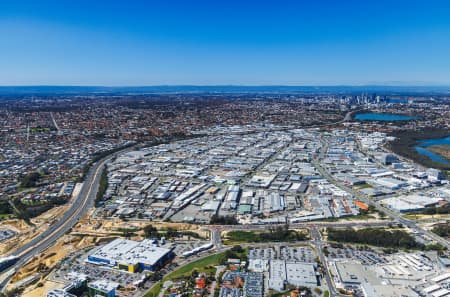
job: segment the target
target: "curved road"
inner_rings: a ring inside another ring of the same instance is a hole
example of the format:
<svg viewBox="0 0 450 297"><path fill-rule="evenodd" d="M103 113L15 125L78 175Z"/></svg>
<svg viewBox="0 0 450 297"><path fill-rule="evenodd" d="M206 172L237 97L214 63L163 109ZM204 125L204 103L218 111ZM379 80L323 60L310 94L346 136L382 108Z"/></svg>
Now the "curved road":
<svg viewBox="0 0 450 297"><path fill-rule="evenodd" d="M6 285L14 274L16 272L28 261L33 257L39 254L55 243L58 239L72 228L89 209L93 207L98 189L102 171L106 162L118 154L134 149L134 147L128 147L103 158L92 165L85 178L85 180L78 196L72 203L69 208L60 219L53 224L49 226L49 228L26 244L17 249L13 255L21 258L12 266L0 276L0 287L3 291Z"/></svg>

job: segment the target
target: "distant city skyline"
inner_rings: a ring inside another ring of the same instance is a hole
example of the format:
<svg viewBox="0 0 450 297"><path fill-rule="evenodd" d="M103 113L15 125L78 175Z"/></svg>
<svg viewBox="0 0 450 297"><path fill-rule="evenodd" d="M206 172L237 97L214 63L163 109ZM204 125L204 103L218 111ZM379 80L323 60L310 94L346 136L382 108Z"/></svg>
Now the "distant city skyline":
<svg viewBox="0 0 450 297"><path fill-rule="evenodd" d="M324 1L245 1L229 1L218 3L211 1L135 1L126 3L122 1L28 1L24 0L0 3L0 82L1 86L42 85L124 86L196 85L285 86L377 85L400 86L450 86L450 17L450 4L446 1Z"/></svg>

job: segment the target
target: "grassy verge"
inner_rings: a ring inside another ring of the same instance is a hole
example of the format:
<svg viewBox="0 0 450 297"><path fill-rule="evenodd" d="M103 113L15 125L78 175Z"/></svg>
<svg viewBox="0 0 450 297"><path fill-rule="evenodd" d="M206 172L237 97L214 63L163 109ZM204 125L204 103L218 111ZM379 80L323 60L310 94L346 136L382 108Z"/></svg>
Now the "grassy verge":
<svg viewBox="0 0 450 297"><path fill-rule="evenodd" d="M402 216L406 219L418 221L432 219L441 219L448 218L449 216L449 214L426 214L416 213L413 213L409 214L403 214Z"/></svg>
<svg viewBox="0 0 450 297"><path fill-rule="evenodd" d="M172 272L165 276L163 280L168 280L185 276L189 276L195 268L199 272L205 272L209 273L216 269L211 266L216 266L220 264L220 259L224 253L217 253L219 254L214 254L198 260L189 263Z"/></svg>
<svg viewBox="0 0 450 297"><path fill-rule="evenodd" d="M7 219L11 217L13 215L9 214L0 214L0 220Z"/></svg>
<svg viewBox="0 0 450 297"><path fill-rule="evenodd" d="M100 176L99 186L95 201L95 205L98 206L98 204L102 199L103 201L103 197L106 192L108 186L108 182L107 169L105 165L103 169L102 168L101 178Z"/></svg>
<svg viewBox="0 0 450 297"><path fill-rule="evenodd" d="M157 297L162 288L164 282L160 281L154 285L144 296L145 297Z"/></svg>

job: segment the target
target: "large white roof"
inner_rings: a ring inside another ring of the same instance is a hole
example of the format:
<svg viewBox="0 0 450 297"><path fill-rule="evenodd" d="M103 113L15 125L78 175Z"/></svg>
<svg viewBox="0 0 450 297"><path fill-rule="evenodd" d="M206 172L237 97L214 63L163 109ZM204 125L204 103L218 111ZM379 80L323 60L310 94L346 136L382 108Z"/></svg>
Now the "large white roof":
<svg viewBox="0 0 450 297"><path fill-rule="evenodd" d="M94 257L106 259L115 261L121 263L144 263L148 265L153 265L162 257L170 251L169 249L159 247L155 245L149 240L144 240L140 242L118 238L102 247L93 254L91 255Z"/></svg>

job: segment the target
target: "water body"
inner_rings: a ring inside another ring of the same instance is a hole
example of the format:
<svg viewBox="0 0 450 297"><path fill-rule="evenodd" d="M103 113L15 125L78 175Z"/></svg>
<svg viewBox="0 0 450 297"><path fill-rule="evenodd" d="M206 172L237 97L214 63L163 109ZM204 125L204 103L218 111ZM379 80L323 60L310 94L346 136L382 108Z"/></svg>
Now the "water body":
<svg viewBox="0 0 450 297"><path fill-rule="evenodd" d="M427 149L428 146L437 145L449 145L450 147L450 136L444 138L433 139L429 139L421 141L419 143L416 147L415 145L415 150L420 154L425 156L431 159L432 161L448 165L450 165L450 160L448 160L441 156Z"/></svg>
<svg viewBox="0 0 450 297"><path fill-rule="evenodd" d="M378 113L360 113L355 115L355 119L359 121L406 121L413 120L417 119L417 117L398 114Z"/></svg>

